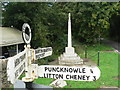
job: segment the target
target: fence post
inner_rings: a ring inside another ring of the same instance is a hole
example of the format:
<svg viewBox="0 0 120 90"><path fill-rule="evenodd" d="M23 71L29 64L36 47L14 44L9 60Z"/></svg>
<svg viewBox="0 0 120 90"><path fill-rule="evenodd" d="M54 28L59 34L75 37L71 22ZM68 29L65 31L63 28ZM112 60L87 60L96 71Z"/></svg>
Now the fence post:
<svg viewBox="0 0 120 90"><path fill-rule="evenodd" d="M98 51L98 62L97 64L99 67L100 63L100 51Z"/></svg>
<svg viewBox="0 0 120 90"><path fill-rule="evenodd" d="M48 59L46 59L46 65L48 65Z"/></svg>
<svg viewBox="0 0 120 90"><path fill-rule="evenodd" d="M87 58L87 48L85 48L85 58Z"/></svg>

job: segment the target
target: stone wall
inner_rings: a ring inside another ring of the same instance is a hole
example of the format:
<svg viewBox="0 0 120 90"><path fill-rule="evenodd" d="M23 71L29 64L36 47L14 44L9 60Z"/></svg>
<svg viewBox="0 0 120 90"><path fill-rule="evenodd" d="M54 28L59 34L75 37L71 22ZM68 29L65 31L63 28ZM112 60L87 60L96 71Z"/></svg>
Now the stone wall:
<svg viewBox="0 0 120 90"><path fill-rule="evenodd" d="M7 61L9 60L5 59L0 59L0 88L8 88L12 87L12 84L11 83L7 81Z"/></svg>

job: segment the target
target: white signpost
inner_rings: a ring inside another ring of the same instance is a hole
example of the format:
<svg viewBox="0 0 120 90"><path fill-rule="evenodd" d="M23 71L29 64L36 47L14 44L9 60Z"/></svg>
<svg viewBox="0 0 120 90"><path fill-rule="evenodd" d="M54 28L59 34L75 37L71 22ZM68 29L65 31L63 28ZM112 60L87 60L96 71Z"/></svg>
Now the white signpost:
<svg viewBox="0 0 120 90"><path fill-rule="evenodd" d="M32 60L35 60L47 57L48 56L52 55L52 47L41 48L35 49L36 50L30 48L31 35L31 31L30 26L26 23L24 23L22 29L23 31L22 36L23 34L23 39L26 44L25 46L25 50L16 55L12 57L8 58L7 69L8 82L9 80L13 85L15 82L20 76L23 72L24 70L25 72L25 77L24 77L21 79L25 82L31 82L36 78L38 78L38 65L36 64L32 64ZM25 32L26 28L28 28L29 32L29 36L27 36Z"/></svg>

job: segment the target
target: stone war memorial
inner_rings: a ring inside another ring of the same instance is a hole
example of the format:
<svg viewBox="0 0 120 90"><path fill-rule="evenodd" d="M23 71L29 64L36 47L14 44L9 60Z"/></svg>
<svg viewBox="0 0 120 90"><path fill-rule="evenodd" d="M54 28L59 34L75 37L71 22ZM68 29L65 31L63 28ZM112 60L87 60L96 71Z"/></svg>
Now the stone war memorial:
<svg viewBox="0 0 120 90"><path fill-rule="evenodd" d="M77 64L83 64L83 60L75 53L75 49L76 48L72 47L72 38L71 25L71 16L69 12L68 26L68 45L69 46L65 47L65 53L64 53L57 59L59 60L59 64L74 64L72 65Z"/></svg>
<svg viewBox="0 0 120 90"><path fill-rule="evenodd" d="M83 59L75 52L75 48L73 47L72 46L72 40L71 21L71 15L69 12L68 19L68 45L69 46L65 47L65 53L64 53L58 57L58 60L59 64L57 65L42 65L34 64L33 62L42 58L44 58L50 56L52 57L52 47L39 48L35 49L31 48L30 42L32 37L31 30L31 29L28 23L23 24L22 31L23 39L25 43L24 50L16 55L12 57L7 58L7 65L6 69L7 77L6 83L8 81L15 86L13 87L16 88L26 88L31 90L32 87L32 89L39 88L48 88L53 89L53 87L61 88L67 85L67 82L64 80L82 81L96 81L100 76L100 71L98 67L96 66L89 66L85 65ZM56 79L48 86L42 85L34 83L32 82L36 79L38 79L39 78L51 78ZM25 71L25 76L21 79L23 80L19 80L19 78L24 71ZM28 30L29 34L29 38L26 34L26 30ZM27 28L29 29L26 29Z"/></svg>

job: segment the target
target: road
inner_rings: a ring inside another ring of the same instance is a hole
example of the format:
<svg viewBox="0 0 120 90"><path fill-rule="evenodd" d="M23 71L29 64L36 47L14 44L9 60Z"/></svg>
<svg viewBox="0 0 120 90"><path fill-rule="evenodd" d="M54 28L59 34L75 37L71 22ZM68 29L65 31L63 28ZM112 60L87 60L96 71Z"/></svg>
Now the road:
<svg viewBox="0 0 120 90"><path fill-rule="evenodd" d="M110 40L103 39L102 42L108 45L109 45L118 51L119 54L120 52L120 43Z"/></svg>

